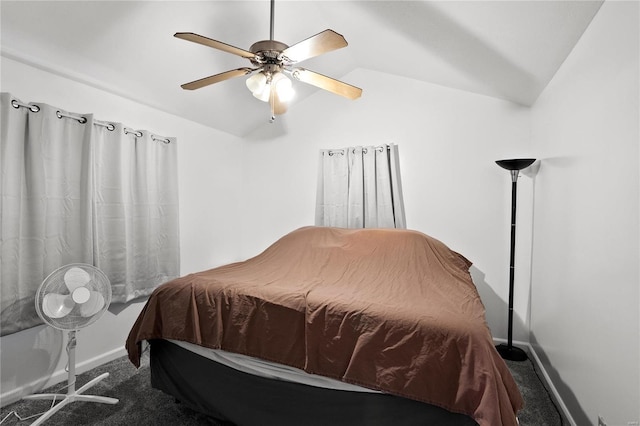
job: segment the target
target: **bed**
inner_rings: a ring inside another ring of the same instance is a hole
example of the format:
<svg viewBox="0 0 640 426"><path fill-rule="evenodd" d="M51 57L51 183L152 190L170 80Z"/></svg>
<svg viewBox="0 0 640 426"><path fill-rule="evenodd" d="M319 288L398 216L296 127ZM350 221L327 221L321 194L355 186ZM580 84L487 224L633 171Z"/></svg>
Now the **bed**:
<svg viewBox="0 0 640 426"><path fill-rule="evenodd" d="M138 367L144 341L151 344L152 385L194 408L220 420L236 425L446 425L515 426L523 401L513 377L495 349L486 321L484 307L469 274L470 261L437 240L417 231L388 229L346 229L323 227L303 227L284 236L256 257L172 280L155 289L132 328L125 344L131 361ZM272 373L266 374L239 367L244 361L263 363ZM325 379L325 383L308 383L305 376ZM299 378L288 377L286 370L297 373Z"/></svg>

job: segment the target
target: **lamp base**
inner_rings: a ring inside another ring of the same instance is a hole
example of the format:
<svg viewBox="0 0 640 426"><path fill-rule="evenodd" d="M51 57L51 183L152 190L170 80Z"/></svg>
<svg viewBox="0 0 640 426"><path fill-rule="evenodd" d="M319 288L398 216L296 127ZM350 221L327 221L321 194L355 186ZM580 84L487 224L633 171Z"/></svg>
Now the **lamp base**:
<svg viewBox="0 0 640 426"><path fill-rule="evenodd" d="M495 346L498 352L503 359L514 361L524 361L528 359L528 357L525 351L519 348L514 346L510 346L506 344L500 344Z"/></svg>

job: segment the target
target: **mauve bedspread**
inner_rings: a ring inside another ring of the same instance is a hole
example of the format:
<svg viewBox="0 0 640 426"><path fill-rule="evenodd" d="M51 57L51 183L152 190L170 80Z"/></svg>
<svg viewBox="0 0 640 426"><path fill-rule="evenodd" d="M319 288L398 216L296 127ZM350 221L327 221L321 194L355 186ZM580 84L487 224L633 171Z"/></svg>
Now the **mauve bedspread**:
<svg viewBox="0 0 640 426"><path fill-rule="evenodd" d="M183 340L203 346L249 355L292 366L314 373L432 404L472 417L482 426L516 426L516 413L523 405L522 397L506 365L495 350L485 318L484 307L468 272L470 262L437 240L416 231L387 229L364 229L352 230L322 227L304 227L284 236L259 255L248 260L185 276L163 284L152 294L129 334L126 345L131 361L139 367L141 341L160 338Z"/></svg>

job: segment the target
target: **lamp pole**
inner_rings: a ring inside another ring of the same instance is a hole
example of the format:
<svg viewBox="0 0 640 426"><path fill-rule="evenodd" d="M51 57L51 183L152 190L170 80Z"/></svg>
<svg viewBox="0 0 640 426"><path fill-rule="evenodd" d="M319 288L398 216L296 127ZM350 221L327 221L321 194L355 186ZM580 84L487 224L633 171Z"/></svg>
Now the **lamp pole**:
<svg viewBox="0 0 640 426"><path fill-rule="evenodd" d="M501 160L495 161L499 166L510 171L512 183L511 222L510 233L510 258L509 281L508 332L508 343L495 346L497 350L503 359L518 361L523 361L527 359L526 351L512 345L513 325L513 312L515 265L516 212L517 196L517 180L519 175L519 171L530 166L536 160L528 158L526 159L513 159Z"/></svg>

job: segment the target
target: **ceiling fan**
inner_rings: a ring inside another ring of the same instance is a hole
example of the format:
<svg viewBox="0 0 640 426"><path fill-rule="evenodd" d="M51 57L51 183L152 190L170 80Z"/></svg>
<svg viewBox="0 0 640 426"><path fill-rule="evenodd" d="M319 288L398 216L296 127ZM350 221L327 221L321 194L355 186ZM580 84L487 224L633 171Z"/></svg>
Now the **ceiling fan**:
<svg viewBox="0 0 640 426"><path fill-rule="evenodd" d="M293 96L293 87L288 75L299 81L312 85L350 99L356 99L361 96L362 89L304 68L294 67L296 63L348 46L343 36L329 29L321 32L291 46L281 42L274 40L274 0L271 1L270 39L256 42L247 50L237 47L190 32L178 32L174 36L181 39L197 43L249 59L253 67L244 67L227 71L181 85L182 89L193 90L233 78L254 74L246 80L246 85L256 98L271 104L271 121L274 121L276 115L285 113L287 109L287 101Z"/></svg>

